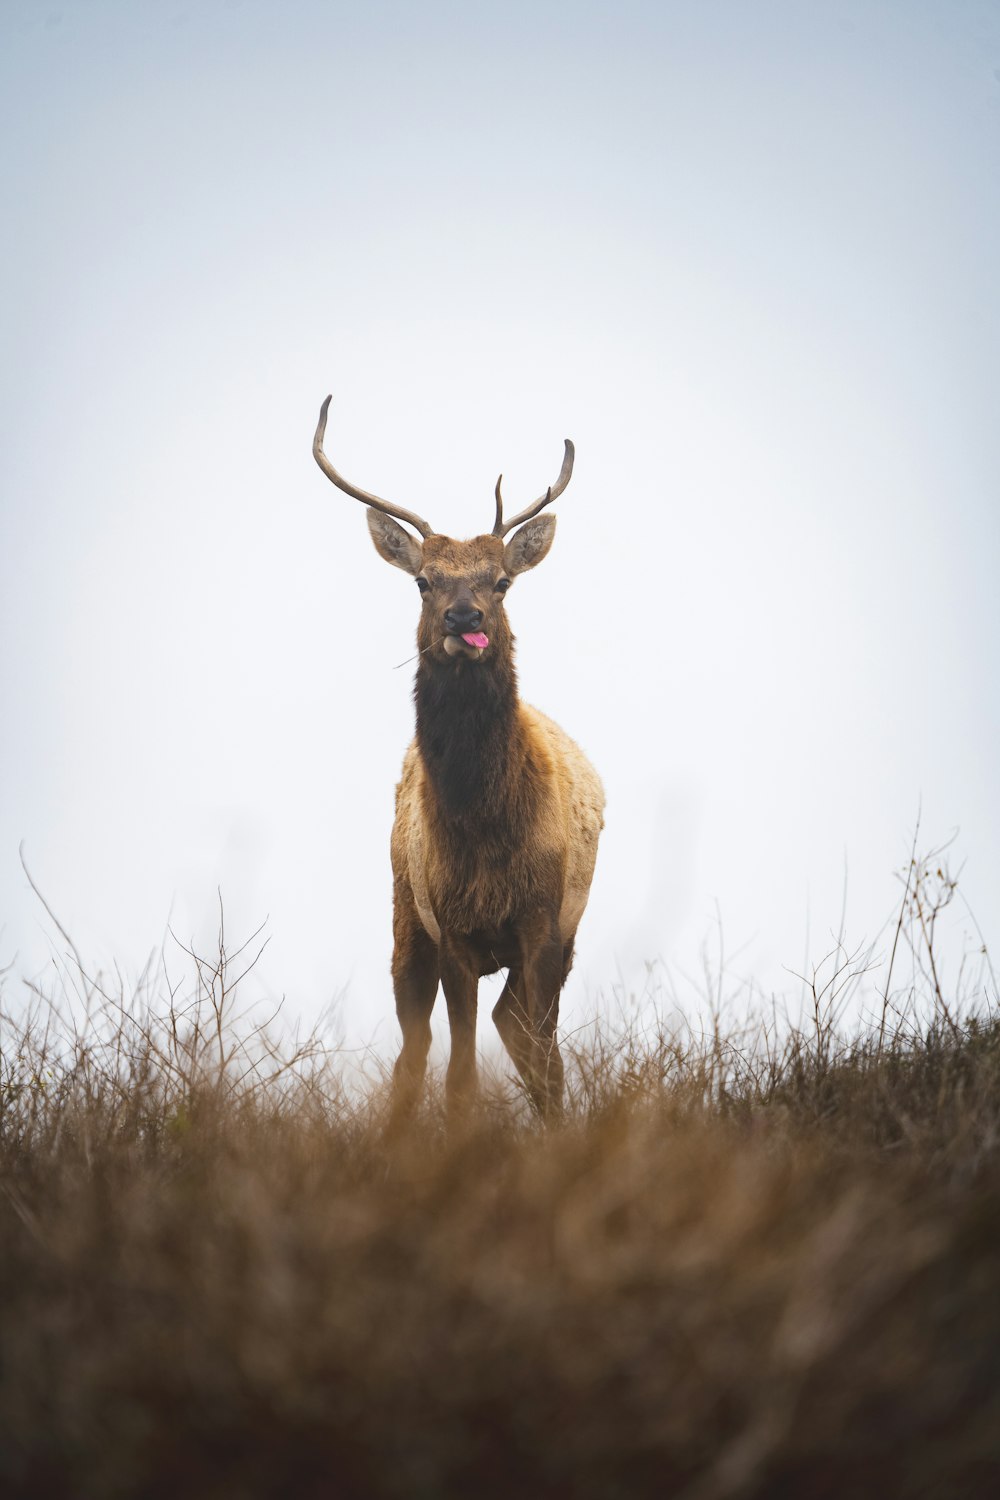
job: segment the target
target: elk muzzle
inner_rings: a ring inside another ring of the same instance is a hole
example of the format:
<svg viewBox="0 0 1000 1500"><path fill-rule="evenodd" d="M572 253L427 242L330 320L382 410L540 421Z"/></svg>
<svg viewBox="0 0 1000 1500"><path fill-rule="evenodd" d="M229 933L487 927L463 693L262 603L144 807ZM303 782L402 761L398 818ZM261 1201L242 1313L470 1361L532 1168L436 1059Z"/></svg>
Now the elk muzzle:
<svg viewBox="0 0 1000 1500"><path fill-rule="evenodd" d="M446 630L451 634L460 636L465 634L479 631L484 618L483 611L473 607L460 604L455 604L444 611L444 622Z"/></svg>
<svg viewBox="0 0 1000 1500"><path fill-rule="evenodd" d="M470 604L458 601L444 611L443 619L446 632L443 644L446 654L453 657L463 656L478 660L489 643L489 637L481 629L484 619L484 612Z"/></svg>

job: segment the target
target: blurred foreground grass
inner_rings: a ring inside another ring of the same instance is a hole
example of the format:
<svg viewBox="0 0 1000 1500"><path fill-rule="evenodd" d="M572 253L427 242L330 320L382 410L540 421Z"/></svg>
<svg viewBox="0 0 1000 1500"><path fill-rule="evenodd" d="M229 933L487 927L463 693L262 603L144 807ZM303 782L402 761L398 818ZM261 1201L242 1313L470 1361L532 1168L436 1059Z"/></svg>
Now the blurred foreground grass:
<svg viewBox="0 0 1000 1500"><path fill-rule="evenodd" d="M503 1074L489 1079L470 1127L448 1135L434 1090L406 1142L384 1144L385 1084L347 1088L338 1060L309 1040L280 1047L234 1012L240 954L191 959L188 988L110 990L76 963L77 1005L39 993L29 1011L3 1021L0 1085L0 1492L9 1497L498 1497L962 1497L997 1494L1000 1451L1000 1032L990 983L946 997L934 955L934 913L948 887L927 862L912 865L898 929L910 953L907 985L891 989L891 964L874 1023L840 1034L837 1005L858 969L837 949L825 980L813 975L808 1022L601 1027L572 1045L566 1122L542 1131Z"/></svg>

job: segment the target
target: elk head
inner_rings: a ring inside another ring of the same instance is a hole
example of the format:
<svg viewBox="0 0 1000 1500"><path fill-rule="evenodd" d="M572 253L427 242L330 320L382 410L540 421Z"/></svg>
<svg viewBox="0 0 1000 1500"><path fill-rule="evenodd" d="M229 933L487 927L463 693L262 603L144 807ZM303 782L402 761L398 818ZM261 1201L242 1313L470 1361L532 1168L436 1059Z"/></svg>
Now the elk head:
<svg viewBox="0 0 1000 1500"><path fill-rule="evenodd" d="M413 576L423 599L417 644L431 659L474 661L509 650L510 634L503 605L506 594L515 577L537 565L547 554L555 534L556 516L538 514L564 491L572 474L574 450L571 440L565 440L565 455L557 481L537 500L507 522L503 518L500 475L495 488L496 516L492 532L462 542L436 533L421 517L350 484L332 467L323 450L330 396L322 404L312 450L319 467L336 486L368 507L367 519L374 546L383 559ZM398 522L403 522L420 534L421 541Z"/></svg>

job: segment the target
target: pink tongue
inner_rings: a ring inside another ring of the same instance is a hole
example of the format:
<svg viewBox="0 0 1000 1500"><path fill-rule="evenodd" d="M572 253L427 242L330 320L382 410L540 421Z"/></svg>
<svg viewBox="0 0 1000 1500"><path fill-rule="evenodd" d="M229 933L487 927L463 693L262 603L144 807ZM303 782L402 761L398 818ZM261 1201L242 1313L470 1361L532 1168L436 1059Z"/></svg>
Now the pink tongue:
<svg viewBox="0 0 1000 1500"><path fill-rule="evenodd" d="M481 633L467 633L463 634L462 639L467 643L476 648L482 649L488 646L489 642L487 635Z"/></svg>

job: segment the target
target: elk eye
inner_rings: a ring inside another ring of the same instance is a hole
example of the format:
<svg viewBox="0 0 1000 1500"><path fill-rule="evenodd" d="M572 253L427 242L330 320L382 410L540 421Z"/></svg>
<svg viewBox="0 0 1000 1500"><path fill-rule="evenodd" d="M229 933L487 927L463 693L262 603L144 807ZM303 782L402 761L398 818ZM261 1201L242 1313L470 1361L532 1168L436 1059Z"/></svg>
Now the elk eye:
<svg viewBox="0 0 1000 1500"><path fill-rule="evenodd" d="M506 578L500 578L495 585L495 592L503 594L510 588L510 579Z"/></svg>
<svg viewBox="0 0 1000 1500"><path fill-rule="evenodd" d="M428 580L423 577L418 577L415 581L419 590L422 595L426 593L430 586Z"/></svg>

